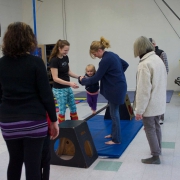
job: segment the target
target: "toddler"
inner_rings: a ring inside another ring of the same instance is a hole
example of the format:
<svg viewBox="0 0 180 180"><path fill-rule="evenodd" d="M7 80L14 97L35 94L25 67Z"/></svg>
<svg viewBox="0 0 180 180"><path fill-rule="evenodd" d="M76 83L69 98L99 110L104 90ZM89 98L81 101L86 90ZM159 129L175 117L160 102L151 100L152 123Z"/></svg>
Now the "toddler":
<svg viewBox="0 0 180 180"><path fill-rule="evenodd" d="M93 114L97 113L96 112L97 102L99 87L99 82L96 83L91 85L86 85L85 87L87 94L87 101L90 107L91 107L92 113ZM87 65L85 70L86 72L85 76L87 77L91 77L95 75L96 71L95 66L91 64L90 64L88 65Z"/></svg>

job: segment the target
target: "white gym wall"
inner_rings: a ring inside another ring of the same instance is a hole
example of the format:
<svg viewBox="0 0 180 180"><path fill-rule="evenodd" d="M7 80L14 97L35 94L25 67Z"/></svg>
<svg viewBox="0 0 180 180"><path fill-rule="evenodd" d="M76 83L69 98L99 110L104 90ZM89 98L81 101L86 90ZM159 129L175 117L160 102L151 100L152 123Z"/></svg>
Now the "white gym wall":
<svg viewBox="0 0 180 180"><path fill-rule="evenodd" d="M2 43L2 38L5 31L7 27L11 22L18 21L22 21L22 0L0 0L0 19L1 29L0 46ZM2 56L2 52L0 50L0 57Z"/></svg>
<svg viewBox="0 0 180 180"><path fill-rule="evenodd" d="M102 35L110 41L111 47L109 50L115 52L122 58L128 62L130 66L126 72L126 76L128 85L128 90L135 90L135 79L137 67L139 59L134 57L133 52L133 44L135 39L142 35L148 37L154 38L159 48L164 50L167 54L169 63L168 85L166 89L179 91L180 87L174 84L174 80L180 75L180 68L179 64L180 56L180 31L180 22L165 5L161 0L135 0L137 1L129 0L65 0L66 27L67 39L71 44L69 53L70 63L70 67L73 72L79 75L84 75L84 70L87 64L92 63L98 68L99 59L91 59L89 55L89 46L93 40L99 40ZM43 2L36 2L37 12L36 16L37 20L37 28L38 44L53 44L59 39L64 39L63 31L64 27L62 8L63 0L43 0ZM32 0L5 0L0 0L0 16L1 24L4 24L2 31L4 30L4 27L12 21L23 21L29 24L33 27ZM173 9L176 14L180 17L179 9L180 5L180 0L165 0L169 6ZM11 18L7 21L3 19L10 14L11 12ZM79 91L84 90L84 87L80 86ZM4 4L9 1L9 6ZM78 81L73 79L71 80L76 82ZM160 11L159 7L161 8L162 12ZM163 12L167 18L164 17ZM1 9L3 9L3 15Z"/></svg>

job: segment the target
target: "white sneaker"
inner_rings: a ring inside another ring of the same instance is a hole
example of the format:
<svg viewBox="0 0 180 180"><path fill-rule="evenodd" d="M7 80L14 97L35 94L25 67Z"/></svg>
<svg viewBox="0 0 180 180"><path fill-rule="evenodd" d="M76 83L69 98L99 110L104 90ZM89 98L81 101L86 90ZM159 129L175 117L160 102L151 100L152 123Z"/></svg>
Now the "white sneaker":
<svg viewBox="0 0 180 180"><path fill-rule="evenodd" d="M159 122L161 126L163 124L163 120L161 120Z"/></svg>

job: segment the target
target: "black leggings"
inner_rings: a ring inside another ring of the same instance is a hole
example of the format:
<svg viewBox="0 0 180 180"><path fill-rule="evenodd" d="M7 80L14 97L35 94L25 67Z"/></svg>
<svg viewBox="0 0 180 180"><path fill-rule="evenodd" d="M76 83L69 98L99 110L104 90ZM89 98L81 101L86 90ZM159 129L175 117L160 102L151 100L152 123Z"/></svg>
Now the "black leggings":
<svg viewBox="0 0 180 180"><path fill-rule="evenodd" d="M20 139L6 140L6 142L9 153L10 158L9 159L9 163L7 173L7 180L20 180L21 178L21 174L23 162L24 162L25 166L25 168L26 180L40 180L41 178L41 170L40 172L41 166L42 151L44 140L46 138L22 138Z"/></svg>
<svg viewBox="0 0 180 180"><path fill-rule="evenodd" d="M51 158L50 149L50 137L49 135L45 138L44 142L42 154L42 158L41 165L42 169L41 170L42 176L41 180L49 180L50 172L50 162Z"/></svg>

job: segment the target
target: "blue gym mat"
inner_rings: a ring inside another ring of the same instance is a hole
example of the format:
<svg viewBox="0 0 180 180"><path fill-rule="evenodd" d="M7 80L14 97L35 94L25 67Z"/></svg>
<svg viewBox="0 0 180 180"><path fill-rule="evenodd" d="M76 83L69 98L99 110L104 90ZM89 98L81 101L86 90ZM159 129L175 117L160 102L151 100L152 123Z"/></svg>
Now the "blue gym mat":
<svg viewBox="0 0 180 180"><path fill-rule="evenodd" d="M170 103L171 99L172 96L174 91L172 90L167 90L166 97L166 103ZM134 102L135 91L127 91L127 93L131 103Z"/></svg>
<svg viewBox="0 0 180 180"><path fill-rule="evenodd" d="M87 121L88 126L95 145L96 149L98 153L99 157L106 158L119 158L131 142L134 138L143 125L142 122L143 121L137 121L134 119L130 121L131 120L121 120L121 128L122 142L121 144L111 145L106 145L105 142L111 139L109 139L103 138L107 135L111 133L111 120L104 120L104 116L102 115L97 115Z"/></svg>
<svg viewBox="0 0 180 180"><path fill-rule="evenodd" d="M170 103L171 99L172 96L174 91L172 90L167 90L166 103ZM135 91L127 91L127 93L131 103L135 102L134 101L134 97ZM76 99L77 98L86 98L86 91L81 91L83 92L80 92L74 95ZM97 102L100 103L107 103L108 101L100 94L99 93ZM83 103L87 103L86 99L85 101L81 102Z"/></svg>

